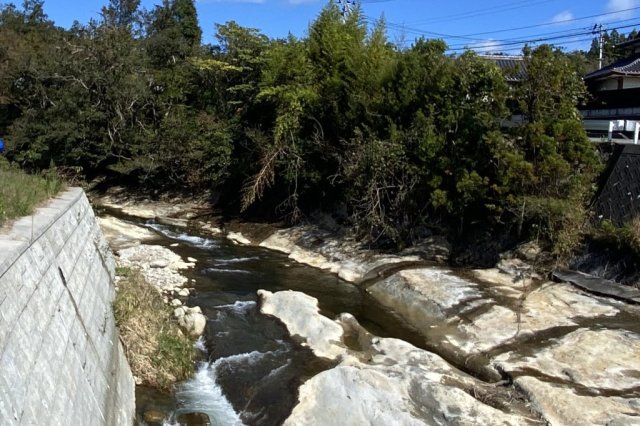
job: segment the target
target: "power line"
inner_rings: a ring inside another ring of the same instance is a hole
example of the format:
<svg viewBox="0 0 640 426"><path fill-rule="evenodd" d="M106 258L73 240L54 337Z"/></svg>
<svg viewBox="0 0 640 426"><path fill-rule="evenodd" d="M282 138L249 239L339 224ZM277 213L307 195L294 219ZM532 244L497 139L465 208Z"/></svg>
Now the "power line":
<svg viewBox="0 0 640 426"><path fill-rule="evenodd" d="M469 37L481 35L494 34L499 33L516 31L526 29L537 28L546 26L550 26L591 19L618 14L625 12L632 11L640 9L640 7L632 7L634 8L623 9L615 12L611 12L592 15L583 17L568 19L545 23L512 28L468 34L465 34L461 36ZM631 18L626 20L637 19L635 18Z"/></svg>
<svg viewBox="0 0 640 426"><path fill-rule="evenodd" d="M540 0L536 1L526 0L519 0L521 1L511 2L507 4L485 8L454 14L441 16L428 19L410 22L411 24L432 23L439 23L457 21L485 15L498 13L520 9L535 6L541 4L552 2L554 0Z"/></svg>
<svg viewBox="0 0 640 426"><path fill-rule="evenodd" d="M390 22L385 22L388 28L416 35L427 36L433 36L445 39L458 39L476 42L486 41L486 39L469 37L469 35L455 35L418 29ZM562 35L580 30L586 30L588 27L580 27L537 34L527 36L529 37L540 37L550 35ZM639 19L638 17L616 21L612 21L602 24L605 25L614 25ZM494 40L497 42L505 42L520 41L517 39L505 39L501 40ZM524 28L532 28L547 25L545 24L541 24L524 27L516 28L512 30ZM364 16L365 20L370 23L374 23L377 21L370 17ZM452 45L449 47L463 47L463 44L458 44L456 45ZM601 14L592 16L596 17L603 16L610 14ZM588 18L586 17L580 18L580 20ZM502 30L499 32L505 32L508 30ZM640 9L639 7L631 9Z"/></svg>
<svg viewBox="0 0 640 426"><path fill-rule="evenodd" d="M550 32L534 34L518 38L504 39L490 39L497 43L506 43L515 42L517 43L528 38L536 38L556 36L560 38L564 36L570 36L574 35L576 31L583 33L593 33L593 27L589 26L590 27L578 27L565 30ZM618 26L624 22L637 21L640 17L633 18L615 22L611 22L605 25L611 26L611 25ZM458 43L449 45L450 48L463 47L466 45ZM476 41L488 41L485 39L473 39ZM618 27L611 27L612 30ZM637 22L631 25L639 24Z"/></svg>
<svg viewBox="0 0 640 426"><path fill-rule="evenodd" d="M504 46L508 46L523 45L533 43L545 42L565 39L569 38L573 38L585 35L591 35L593 31L585 31L581 32L577 32L572 34L568 34L560 36L548 37L542 37L531 39L526 39L502 43L499 41L495 41L496 45L494 48L501 48ZM636 23L629 25L620 26L611 28L608 30L614 30L630 28L639 26L640 22L636 22ZM459 51L468 50L472 49L468 46L463 47L449 48L448 51Z"/></svg>

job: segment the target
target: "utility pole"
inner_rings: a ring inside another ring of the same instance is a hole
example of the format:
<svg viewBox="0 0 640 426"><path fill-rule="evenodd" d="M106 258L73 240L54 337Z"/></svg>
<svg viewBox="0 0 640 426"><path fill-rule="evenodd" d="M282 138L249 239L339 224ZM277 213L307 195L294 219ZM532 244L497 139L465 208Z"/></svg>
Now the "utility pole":
<svg viewBox="0 0 640 426"><path fill-rule="evenodd" d="M340 8L343 20L345 20L347 16L351 13L353 9L356 5L356 0L337 0L338 5Z"/></svg>
<svg viewBox="0 0 640 426"><path fill-rule="evenodd" d="M598 33L599 37L598 43L599 47L599 69L602 69L603 63L604 36L603 25L601 24L598 24L594 25L592 33L594 34Z"/></svg>

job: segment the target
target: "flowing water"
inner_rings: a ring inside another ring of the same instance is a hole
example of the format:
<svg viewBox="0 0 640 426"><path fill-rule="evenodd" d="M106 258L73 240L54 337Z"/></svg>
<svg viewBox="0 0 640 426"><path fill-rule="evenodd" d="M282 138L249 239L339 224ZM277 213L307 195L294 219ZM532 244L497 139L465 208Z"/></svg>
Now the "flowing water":
<svg viewBox="0 0 640 426"><path fill-rule="evenodd" d="M332 318L343 312L351 313L371 332L379 336L400 338L419 346L424 346L424 339L391 312L381 306L361 289L330 274L291 261L284 255L256 247L238 246L223 238L205 238L159 224L149 223L145 225L158 233L158 244L167 246L179 243L173 250L185 258L192 257L198 260L196 268L188 273L196 292L186 301L189 306L200 306L209 320L204 338L196 344L203 355L193 378L177 385L171 395L163 395L142 386L137 389L138 420L142 424L142 414L148 410L159 410L169 414L168 424L172 424L180 413L200 412L207 413L215 425L280 425L288 416L297 400L297 389L304 380L330 367L327 362L317 359L310 351L291 339L283 325L276 320L259 313L256 294L259 289L272 291L297 290L318 298L322 313Z"/></svg>

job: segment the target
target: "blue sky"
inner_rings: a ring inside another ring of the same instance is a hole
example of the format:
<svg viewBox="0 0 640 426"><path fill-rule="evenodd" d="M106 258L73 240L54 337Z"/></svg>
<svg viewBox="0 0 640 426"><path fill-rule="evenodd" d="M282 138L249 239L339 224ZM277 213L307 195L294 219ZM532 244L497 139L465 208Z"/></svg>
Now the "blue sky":
<svg viewBox="0 0 640 426"><path fill-rule="evenodd" d="M487 52L500 50L509 53L517 53L518 41L569 35L574 36L550 41L570 49L588 47L591 36L588 32L597 23L609 28L622 27L619 31L629 32L635 24L640 24L640 0L418 0L362 0L365 17L373 20L384 16L389 26L389 36L392 42L410 44L416 36L437 37L434 33L446 35L445 39L454 49L468 46ZM213 42L214 24L234 20L242 25L257 28L272 37L284 37L290 32L297 36L304 36L308 27L328 0L198 0L196 4L205 42ZM45 11L59 25L67 27L75 20L85 22L92 17L97 17L100 9L108 0L45 0ZM161 1L141 0L144 7L151 8ZM532 28L513 29L528 26L536 26Z"/></svg>

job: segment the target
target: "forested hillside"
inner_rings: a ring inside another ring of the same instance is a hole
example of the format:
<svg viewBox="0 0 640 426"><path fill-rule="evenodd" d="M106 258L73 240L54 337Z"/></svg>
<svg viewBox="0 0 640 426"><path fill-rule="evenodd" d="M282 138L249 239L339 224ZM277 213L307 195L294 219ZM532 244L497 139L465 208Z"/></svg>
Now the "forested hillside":
<svg viewBox="0 0 640 426"><path fill-rule="evenodd" d="M525 51L528 76L518 84L508 85L496 65L470 52L455 57L446 54L446 44L437 40L420 40L401 50L387 40L384 22L368 27L357 11L344 20L335 4L325 7L303 38L271 39L252 28L244 28L233 22L217 25L217 42L203 45L193 0L168 0L150 12L139 10L139 0L111 0L98 20L61 30L48 20L40 0L27 0L22 8L6 5L0 13L0 133L8 142L8 158L31 170L53 167L76 170L88 179L117 174L132 183L165 190L211 190L221 193L227 204L243 210L258 209L295 222L317 210L335 213L338 219L378 246L399 247L418 241L434 229L455 238L474 228L522 238L538 237L561 255L577 242L599 165L594 147L587 141L576 107L585 99L585 87L569 56L548 45ZM507 130L500 124L513 113L524 114L525 125Z"/></svg>

